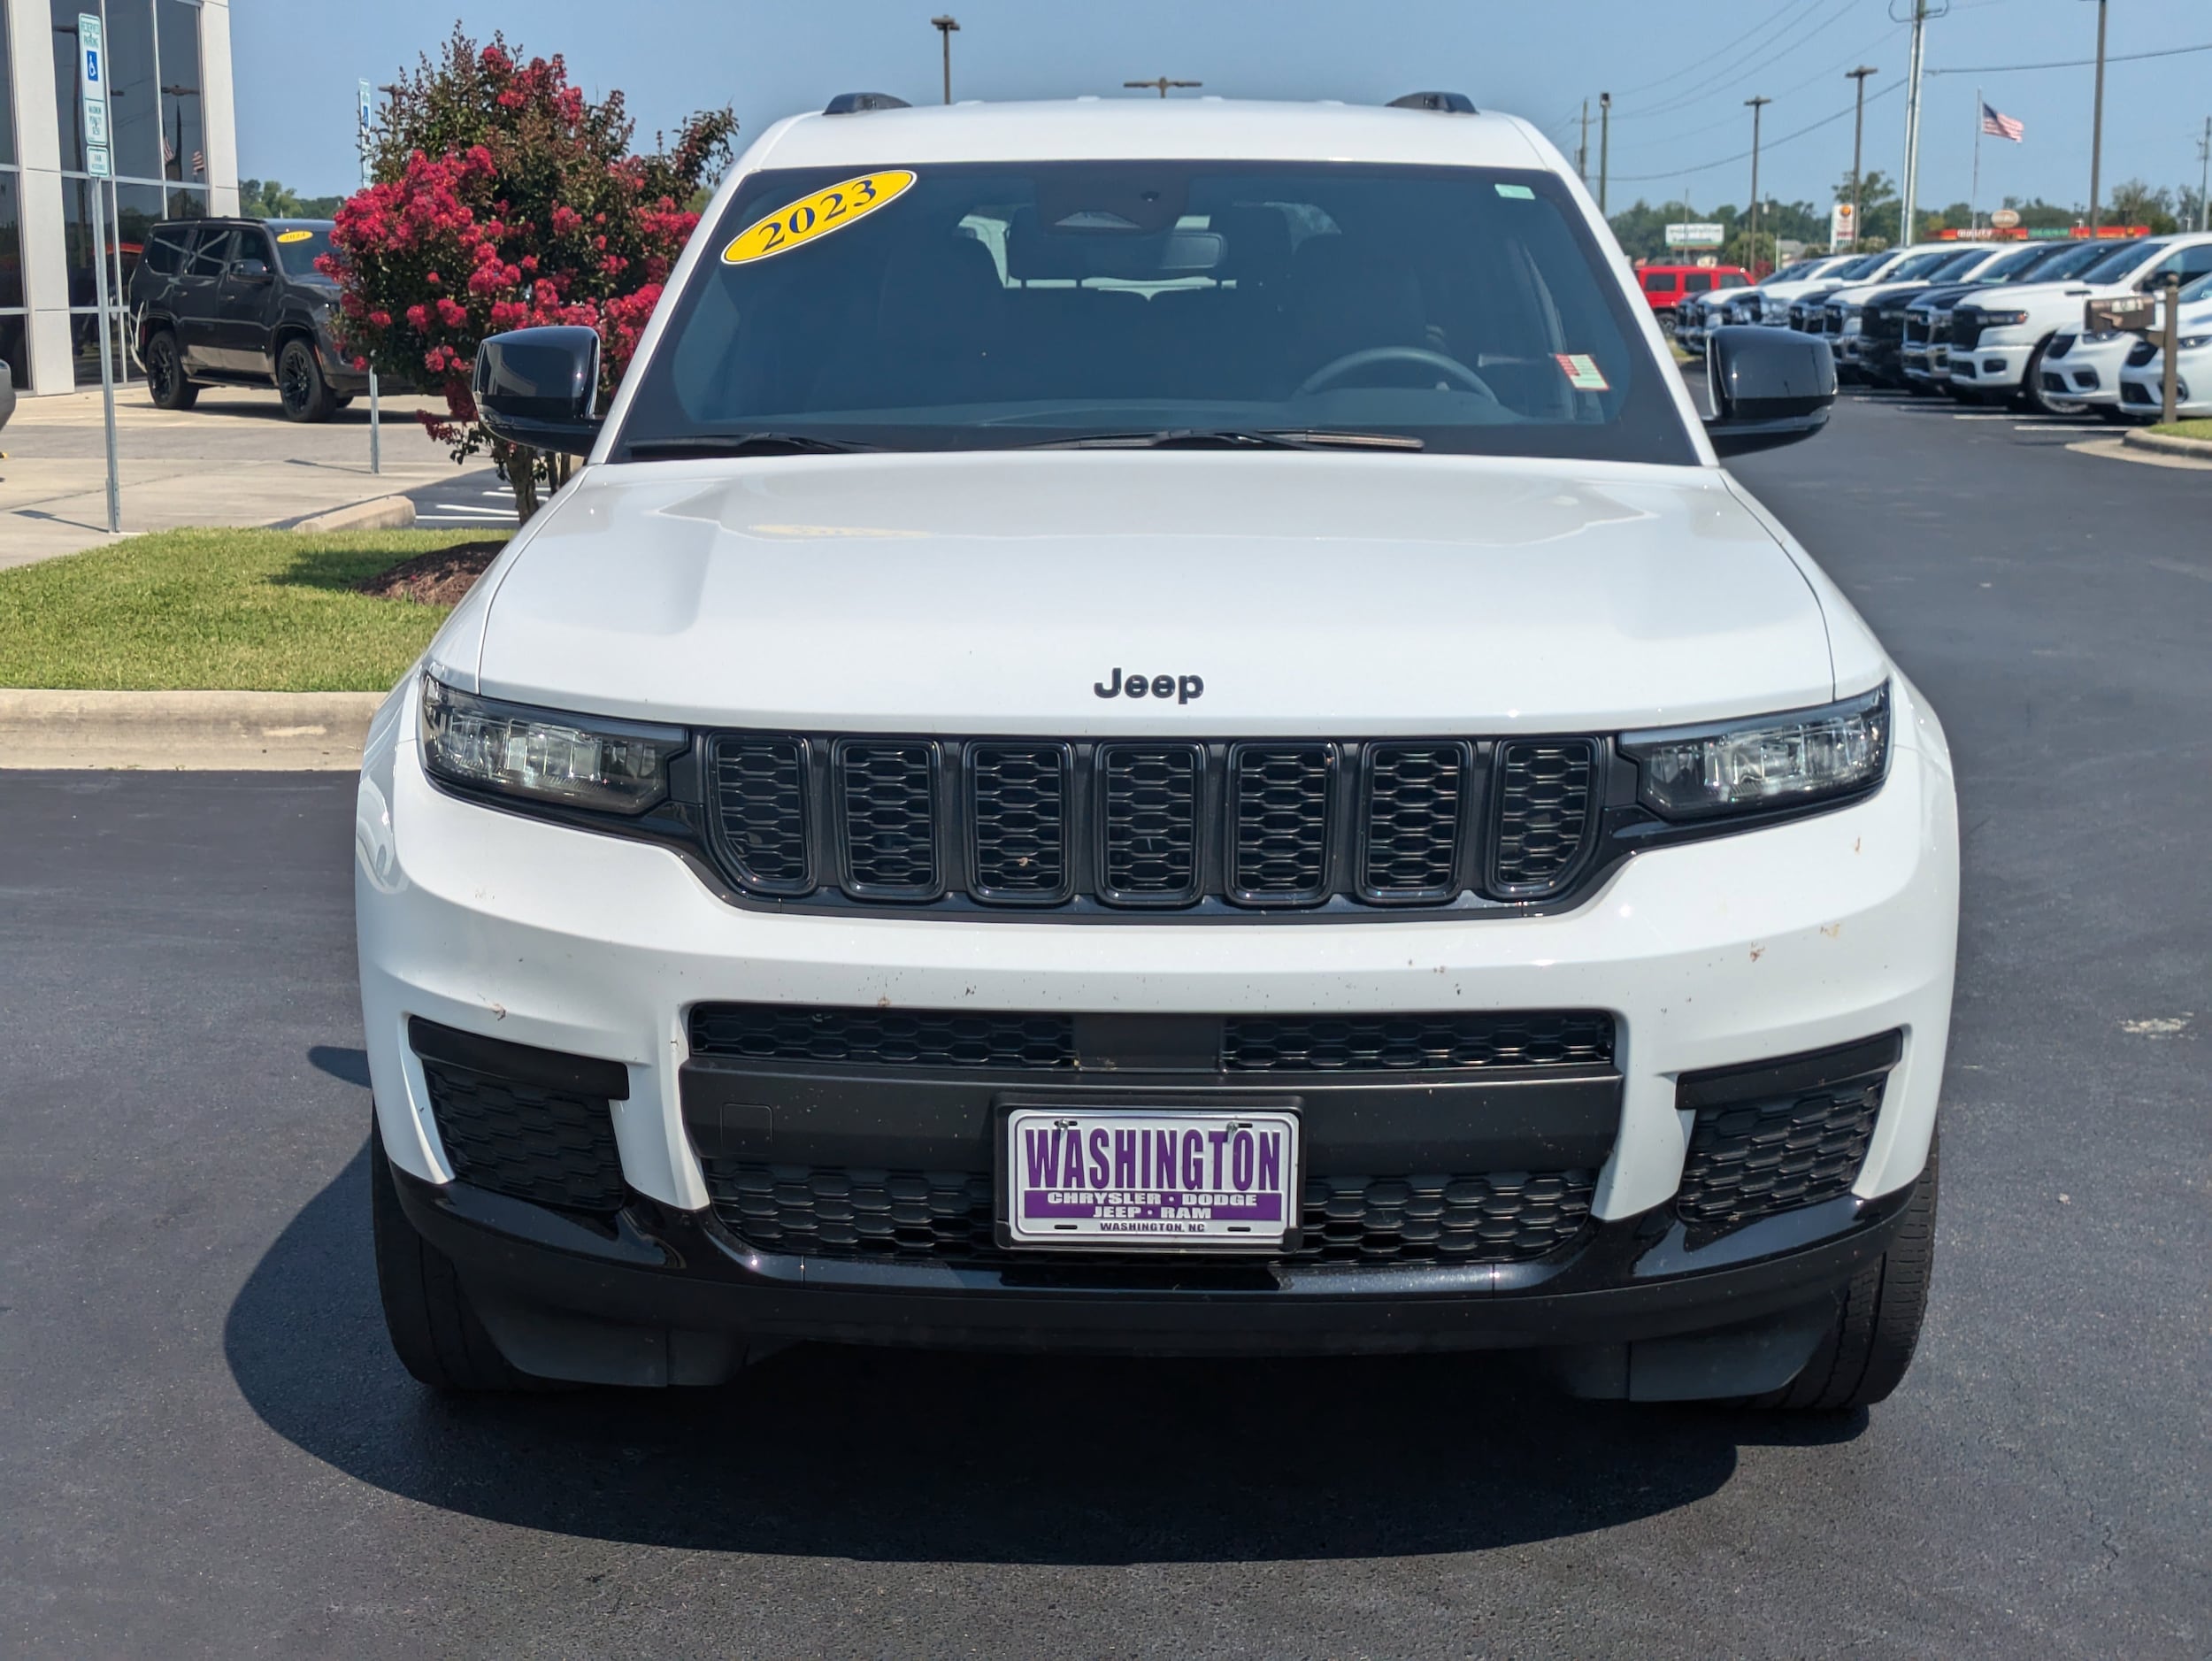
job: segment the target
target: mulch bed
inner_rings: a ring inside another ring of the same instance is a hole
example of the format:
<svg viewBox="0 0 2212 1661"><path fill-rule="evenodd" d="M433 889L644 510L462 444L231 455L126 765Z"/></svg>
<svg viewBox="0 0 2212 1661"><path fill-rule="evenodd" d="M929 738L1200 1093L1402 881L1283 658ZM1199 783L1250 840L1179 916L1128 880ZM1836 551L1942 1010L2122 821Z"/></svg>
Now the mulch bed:
<svg viewBox="0 0 2212 1661"><path fill-rule="evenodd" d="M406 600L446 607L458 603L507 545L503 540L462 544L411 558L355 585L359 591L373 597Z"/></svg>

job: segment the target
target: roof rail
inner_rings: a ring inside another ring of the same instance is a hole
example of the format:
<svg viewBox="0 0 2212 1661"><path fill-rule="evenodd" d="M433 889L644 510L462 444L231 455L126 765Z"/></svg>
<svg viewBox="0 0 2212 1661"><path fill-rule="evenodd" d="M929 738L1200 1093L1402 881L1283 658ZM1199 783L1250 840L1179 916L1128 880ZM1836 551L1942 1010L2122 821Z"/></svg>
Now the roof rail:
<svg viewBox="0 0 2212 1661"><path fill-rule="evenodd" d="M828 115L841 115L910 107L907 101L891 95L877 92L848 92L833 96L822 112Z"/></svg>
<svg viewBox="0 0 2212 1661"><path fill-rule="evenodd" d="M1474 114L1479 112L1465 94L1446 91L1423 91L1406 95L1392 100L1386 107L1414 109L1445 113Z"/></svg>

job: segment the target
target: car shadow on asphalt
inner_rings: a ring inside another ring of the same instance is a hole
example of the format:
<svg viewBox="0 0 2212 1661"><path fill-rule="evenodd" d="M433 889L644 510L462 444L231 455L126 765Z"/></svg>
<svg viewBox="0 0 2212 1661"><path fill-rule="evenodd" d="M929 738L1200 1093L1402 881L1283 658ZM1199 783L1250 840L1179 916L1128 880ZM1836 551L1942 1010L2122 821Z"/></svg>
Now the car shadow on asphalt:
<svg viewBox="0 0 2212 1661"><path fill-rule="evenodd" d="M645 1392L595 1390L502 1398L442 1398L407 1377L387 1346L373 1280L365 1150L292 1220L248 1278L225 1324L226 1358L243 1395L267 1426L316 1457L380 1490L454 1512L565 1535L695 1549L891 1561L1075 1565L1326 1559L1468 1551L1577 1535L1670 1511L1713 1494L1732 1477L1741 1445L1849 1441L1868 1423L1572 1402L1526 1362L1502 1357L1217 1361L995 1356L804 1345L778 1353L724 1388Z"/></svg>

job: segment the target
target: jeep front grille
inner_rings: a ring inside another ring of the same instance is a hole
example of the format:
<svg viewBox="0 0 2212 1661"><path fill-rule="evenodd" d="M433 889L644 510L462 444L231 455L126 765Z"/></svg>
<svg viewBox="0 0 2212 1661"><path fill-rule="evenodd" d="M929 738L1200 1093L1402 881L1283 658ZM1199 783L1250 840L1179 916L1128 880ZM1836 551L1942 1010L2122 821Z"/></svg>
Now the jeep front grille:
<svg viewBox="0 0 2212 1661"><path fill-rule="evenodd" d="M1606 746L1589 737L1499 740L1197 742L849 737L735 733L709 736L703 751L708 840L724 875L742 893L764 899L988 911L1311 910L1381 916L1409 908L1523 904L1563 895L1590 863L1604 803Z"/></svg>

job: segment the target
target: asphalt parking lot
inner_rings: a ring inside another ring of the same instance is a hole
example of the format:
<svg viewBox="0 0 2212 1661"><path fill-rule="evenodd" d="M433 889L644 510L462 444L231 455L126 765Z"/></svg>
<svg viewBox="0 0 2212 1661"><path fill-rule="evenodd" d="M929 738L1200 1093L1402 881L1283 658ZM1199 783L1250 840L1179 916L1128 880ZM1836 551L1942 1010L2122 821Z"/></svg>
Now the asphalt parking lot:
<svg viewBox="0 0 2212 1661"><path fill-rule="evenodd" d="M28 1653L608 1653L1890 1654L2200 1657L2212 1649L2212 1091L2205 1085L2212 878L2200 840L2212 814L2212 473L2132 465L2070 450L2101 429L1864 396L1846 401L1828 434L1737 470L1831 569L1945 718L1961 768L1968 886L1946 1118L1938 1286L1919 1363L1899 1396L1870 1416L1831 1424L1571 1403L1511 1364L1455 1360L1128 1364L794 1350L724 1391L443 1403L412 1384L386 1349L370 1273L364 1143L369 1112L352 967L349 780L321 775L0 775L0 1602Z"/></svg>

